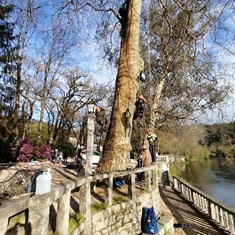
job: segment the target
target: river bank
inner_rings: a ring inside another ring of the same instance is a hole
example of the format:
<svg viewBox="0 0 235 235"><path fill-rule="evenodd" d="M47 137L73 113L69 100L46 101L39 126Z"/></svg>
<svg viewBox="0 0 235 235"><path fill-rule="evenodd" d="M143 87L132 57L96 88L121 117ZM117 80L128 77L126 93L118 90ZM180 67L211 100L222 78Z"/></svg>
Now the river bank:
<svg viewBox="0 0 235 235"><path fill-rule="evenodd" d="M179 165L171 168L173 169L173 173L181 177L194 186L230 207L235 209L235 202L232 196L235 192L235 161L229 161L224 158L214 158L205 160L196 161L190 161L184 164Z"/></svg>

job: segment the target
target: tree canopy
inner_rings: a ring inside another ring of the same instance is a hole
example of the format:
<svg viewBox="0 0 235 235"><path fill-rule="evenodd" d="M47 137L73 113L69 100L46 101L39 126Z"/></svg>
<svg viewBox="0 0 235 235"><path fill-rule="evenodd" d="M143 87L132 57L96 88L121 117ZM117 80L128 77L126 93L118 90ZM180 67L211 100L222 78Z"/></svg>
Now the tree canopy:
<svg viewBox="0 0 235 235"><path fill-rule="evenodd" d="M177 1L154 0L150 1L132 0L127 1L126 15L124 21L118 11L122 1L87 0L82 2L78 1L65 1L24 0L20 2L15 0L11 0L7 3L1 3L0 14L1 31L6 33L1 35L1 78L5 77L3 64L8 61L12 68L7 78L14 78L12 94L8 93L12 99L11 106L13 111L8 119L1 112L1 120L2 130L6 130L8 126L7 121L11 120L12 126L13 141L17 146L17 140L24 138L29 130L29 123L34 119L38 120L37 143L45 141L42 137L44 123L47 123L48 141L56 142L71 135L76 136L81 145L85 142L80 134L84 132L86 120L86 103L93 98L105 113L105 117L110 117L100 129L104 138L107 132L104 150L103 171L110 171L124 168L129 158L131 149L139 149L145 140L145 130L148 126L158 131L163 126L168 126L172 123L195 121L199 113L204 113L217 107L231 94L231 82L234 75L229 69L230 61L223 59L221 55L233 58L234 48L234 27L231 23L234 19L234 1L193 1L189 0ZM136 109L136 97L140 94L144 95L146 100L143 118L133 119ZM107 74L106 70L113 71L111 77L107 77L103 83L98 82ZM97 57L95 64L90 60L92 53ZM140 75L143 71L145 75L145 82L140 81ZM116 79L115 85L108 82ZM1 104L5 98L2 95Z"/></svg>

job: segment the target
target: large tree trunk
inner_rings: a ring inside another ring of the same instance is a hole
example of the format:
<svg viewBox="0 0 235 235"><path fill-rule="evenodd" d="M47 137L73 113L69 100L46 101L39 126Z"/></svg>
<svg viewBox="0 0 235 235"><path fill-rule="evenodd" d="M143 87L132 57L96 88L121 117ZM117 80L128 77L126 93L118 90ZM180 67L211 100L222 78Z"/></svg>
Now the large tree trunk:
<svg viewBox="0 0 235 235"><path fill-rule="evenodd" d="M109 172L126 169L126 163L130 156L131 146L130 140L132 129L132 122L135 106L136 96L139 86L139 75L143 68L143 61L140 57L139 52L139 29L141 6L141 0L130 0L129 3L127 20L125 30L122 36L120 59L116 83L116 87L113 107L110 126L106 138L101 167L101 172ZM128 109L130 112L130 118L129 115Z"/></svg>

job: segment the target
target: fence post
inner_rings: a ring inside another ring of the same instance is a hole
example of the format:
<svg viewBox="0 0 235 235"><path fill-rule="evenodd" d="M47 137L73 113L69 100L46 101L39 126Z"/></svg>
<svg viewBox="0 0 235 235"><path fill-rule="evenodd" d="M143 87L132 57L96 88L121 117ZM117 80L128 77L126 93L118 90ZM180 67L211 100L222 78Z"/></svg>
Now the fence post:
<svg viewBox="0 0 235 235"><path fill-rule="evenodd" d="M174 177L173 176L173 180L174 188L178 190L179 190L178 187L178 180Z"/></svg>
<svg viewBox="0 0 235 235"><path fill-rule="evenodd" d="M84 184L80 186L79 197L79 207L80 213L84 215L85 219L85 224L86 234L92 234L91 221L91 186L90 182L87 177L87 182Z"/></svg>
<svg viewBox="0 0 235 235"><path fill-rule="evenodd" d="M136 196L135 181L135 173L131 173L131 174L125 177L125 181L128 181L126 182L128 185L128 194L129 198L130 198L135 201L136 201Z"/></svg>
<svg viewBox="0 0 235 235"><path fill-rule="evenodd" d="M156 168L152 170L152 185L153 189L157 189L156 188L158 189L158 175L157 168Z"/></svg>
<svg viewBox="0 0 235 235"><path fill-rule="evenodd" d="M105 185L106 191L105 189L106 198L107 198L106 200L109 206L113 205L112 204L113 196L113 174L111 173L108 179L105 180Z"/></svg>
<svg viewBox="0 0 235 235"><path fill-rule="evenodd" d="M30 198L29 203L29 223L31 226L31 235L48 235L49 216L50 210L50 197L42 195L35 195L34 197Z"/></svg>
<svg viewBox="0 0 235 235"><path fill-rule="evenodd" d="M147 170L145 173L146 185L149 193L151 190L151 186L152 174L151 170Z"/></svg>
<svg viewBox="0 0 235 235"><path fill-rule="evenodd" d="M69 224L69 220L70 202L71 192L69 189L69 191L65 193L62 197L59 198L58 203L57 211L56 224L56 232L58 232L60 234L67 235L68 233Z"/></svg>
<svg viewBox="0 0 235 235"><path fill-rule="evenodd" d="M0 235L4 235L7 231L8 223L8 219L10 218L6 217L8 218L2 218L0 221L0 226L1 224L0 229Z"/></svg>

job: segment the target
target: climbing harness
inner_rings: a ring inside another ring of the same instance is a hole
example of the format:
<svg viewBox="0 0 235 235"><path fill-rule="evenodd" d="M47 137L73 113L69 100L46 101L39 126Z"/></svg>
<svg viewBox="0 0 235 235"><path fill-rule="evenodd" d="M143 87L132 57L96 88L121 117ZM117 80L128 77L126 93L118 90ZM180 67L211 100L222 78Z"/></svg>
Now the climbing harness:
<svg viewBox="0 0 235 235"><path fill-rule="evenodd" d="M147 102L145 98L144 99L143 94L142 96L141 94L137 96L137 99L135 104L136 108L134 116L134 119L137 119L138 117L143 118L144 113L145 103Z"/></svg>

